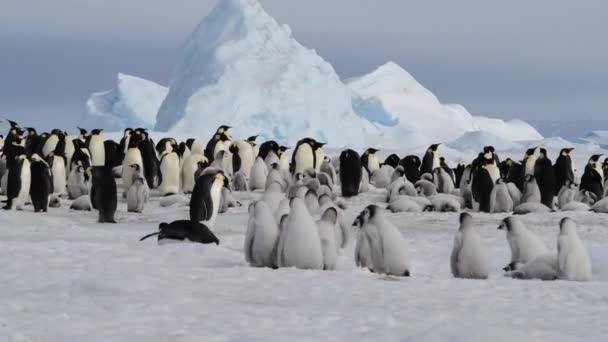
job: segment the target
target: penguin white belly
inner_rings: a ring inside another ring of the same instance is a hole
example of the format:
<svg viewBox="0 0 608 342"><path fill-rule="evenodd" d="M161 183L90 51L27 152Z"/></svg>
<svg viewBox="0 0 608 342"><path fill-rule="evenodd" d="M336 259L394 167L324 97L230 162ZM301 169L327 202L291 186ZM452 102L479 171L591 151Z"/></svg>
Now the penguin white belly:
<svg viewBox="0 0 608 342"><path fill-rule="evenodd" d="M21 173L21 187L19 190L17 197L13 200L12 205L12 209L22 209L26 202L28 201L31 182L31 175L30 162L26 159L24 159L22 168Z"/></svg>
<svg viewBox="0 0 608 342"><path fill-rule="evenodd" d="M457 267L459 276L463 278L488 278L488 268L487 252L482 240L476 232L472 231L469 231L462 235L462 247L458 255Z"/></svg>
<svg viewBox="0 0 608 342"><path fill-rule="evenodd" d="M536 164L537 157L532 155L533 156L529 156L526 160L525 167L525 175L534 175L535 164Z"/></svg>
<svg viewBox="0 0 608 342"><path fill-rule="evenodd" d="M167 154L163 157L161 162L160 169L162 177L162 181L159 187L159 190L162 196L170 194L177 194L179 191L180 181L180 177L179 158L176 152L171 153Z"/></svg>
<svg viewBox="0 0 608 342"><path fill-rule="evenodd" d="M265 189L266 185L266 181L268 174L268 170L267 166L265 162L261 157L257 157L252 168L249 180L249 187L251 191L262 189Z"/></svg>
<svg viewBox="0 0 608 342"><path fill-rule="evenodd" d="M105 147L101 136L97 135L92 135L89 146L89 151L91 158L91 166L105 166Z"/></svg>
<svg viewBox="0 0 608 342"><path fill-rule="evenodd" d="M440 167L441 166L440 161L440 157L438 153L436 151L434 154L433 152L433 157L432 170L436 170L435 169Z"/></svg>
<svg viewBox="0 0 608 342"><path fill-rule="evenodd" d="M65 139L65 152L66 160L68 164L68 168L70 168L69 164L71 164L71 160L73 155L75 152L75 148L72 140L67 137ZM69 172L67 172L67 176L69 176Z"/></svg>
<svg viewBox="0 0 608 342"><path fill-rule="evenodd" d="M488 171L492 180L493 184L496 184L497 180L501 178L500 171L498 167L494 164L490 164L492 165L487 165L483 167Z"/></svg>
<svg viewBox="0 0 608 342"><path fill-rule="evenodd" d="M314 168L314 162L313 151L309 144L301 144L296 152L295 158L294 174L303 173L306 169L310 168Z"/></svg>
<svg viewBox="0 0 608 342"><path fill-rule="evenodd" d="M280 161L279 166L281 170L289 170L289 162L288 157L286 153L283 153L280 158Z"/></svg>
<svg viewBox="0 0 608 342"><path fill-rule="evenodd" d="M43 146L42 152L44 157L46 158L52 151L54 151L59 141L59 140L58 136L53 134L46 140Z"/></svg>
<svg viewBox="0 0 608 342"><path fill-rule="evenodd" d="M192 154L185 159L181 169L182 189L183 193L192 193L196 181L195 178L195 174L198 169L198 163L203 161L206 159L200 154Z"/></svg>
<svg viewBox="0 0 608 342"><path fill-rule="evenodd" d="M53 193L60 195L66 193L66 172L64 162L61 157L53 156L53 161L51 170L53 177Z"/></svg>
<svg viewBox="0 0 608 342"><path fill-rule="evenodd" d="M374 154L368 156L368 169L370 173L372 173L380 168L380 165L376 155Z"/></svg>
<svg viewBox="0 0 608 342"><path fill-rule="evenodd" d="M281 248L279 248L279 255L280 267L294 267L302 269L323 269L323 257L321 243L316 224L308 212L303 200L296 198L293 202L289 216L288 216Z"/></svg>
<svg viewBox="0 0 608 342"><path fill-rule="evenodd" d="M271 211L264 202L257 202L255 209L255 216L250 219L246 238L245 247L247 261L253 266L262 267L272 267L276 266L275 246L279 237L279 229Z"/></svg>
<svg viewBox="0 0 608 342"><path fill-rule="evenodd" d="M558 247L559 252L558 256L559 268L559 277L562 279L574 281L592 281L591 262L587 250L578 237L568 236L561 235L558 240Z"/></svg>
<svg viewBox="0 0 608 342"><path fill-rule="evenodd" d="M127 189L132 185L133 181L133 177L135 170L129 166L138 164L143 171L143 159L140 151L137 147L128 149L122 164L122 178L123 186Z"/></svg>
<svg viewBox="0 0 608 342"><path fill-rule="evenodd" d="M318 148L314 153L315 153L315 157L316 165L314 166L315 170L317 173L320 172L322 163L324 159L325 155L324 151L322 148Z"/></svg>
<svg viewBox="0 0 608 342"><path fill-rule="evenodd" d="M213 205L212 213L209 220L200 222L206 225L210 229L214 229L219 210L221 199L222 188L222 184L218 182L214 182L211 188L210 193Z"/></svg>
<svg viewBox="0 0 608 342"><path fill-rule="evenodd" d="M374 270L381 270L380 272L390 275L399 276L403 276L406 271L409 273L409 265L408 246L406 241L396 227L387 221L375 225L378 230L380 241L375 241L379 244L372 243L372 254ZM378 254L375 250L377 248L381 248L383 258L377 258Z"/></svg>

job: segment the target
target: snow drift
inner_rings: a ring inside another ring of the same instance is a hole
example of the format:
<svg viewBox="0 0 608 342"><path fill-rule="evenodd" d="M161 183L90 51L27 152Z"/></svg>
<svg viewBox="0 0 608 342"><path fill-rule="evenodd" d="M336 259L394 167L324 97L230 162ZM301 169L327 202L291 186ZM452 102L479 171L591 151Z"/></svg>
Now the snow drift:
<svg viewBox="0 0 608 342"><path fill-rule="evenodd" d="M82 127L102 128L108 131L121 131L127 127L141 127L150 129L154 127L156 120L156 115L162 101L166 96L168 91L166 87L161 86L156 83L137 77L118 73L116 86L112 89L104 92L93 93L86 103L87 109L81 123Z"/></svg>

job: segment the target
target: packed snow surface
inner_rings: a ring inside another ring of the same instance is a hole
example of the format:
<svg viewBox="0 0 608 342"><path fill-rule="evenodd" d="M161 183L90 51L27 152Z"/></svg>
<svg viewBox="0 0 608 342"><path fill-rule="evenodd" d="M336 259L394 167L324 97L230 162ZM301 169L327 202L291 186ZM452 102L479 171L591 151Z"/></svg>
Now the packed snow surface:
<svg viewBox="0 0 608 342"><path fill-rule="evenodd" d="M87 110L84 115L80 124L83 127L96 128L102 128L109 131L121 131L127 127L141 127L150 129L154 127L156 120L156 115L162 101L167 94L168 90L164 87L153 82L137 77L118 73L116 86L110 90L92 94L87 103Z"/></svg>
<svg viewBox="0 0 608 342"><path fill-rule="evenodd" d="M608 312L608 216L594 213L569 213L579 224L579 233L590 250L593 264L593 281L588 283L523 281L504 277L501 270L509 261L510 253L504 232L496 229L504 215L473 214L475 225L489 249L491 271L489 280L465 280L452 278L449 267L449 259L459 214L428 213L412 214L387 214L409 242L412 274L410 278L387 277L354 267L354 241L339 256L337 271L304 271L291 268L275 270L249 267L244 260L243 245L247 222L247 207L260 193L236 193L243 206L219 216L216 232L221 242L219 246L181 243L158 246L153 238L139 243L139 237L156 230L159 222L188 218L188 207L161 208L155 192L143 214L126 213L126 203L119 203L116 225L96 224L97 213L71 212L65 200L61 209L49 209L49 214L36 214L30 211L4 211L0 217L0 285L0 335L3 341L108 341L139 341L162 340L184 341L217 340L404 340L503 341L526 340L577 341L602 340L608 332L605 322ZM555 252L559 221L563 213L522 216L523 221ZM385 192L375 191L350 200L348 214L354 217L365 205L382 202Z"/></svg>

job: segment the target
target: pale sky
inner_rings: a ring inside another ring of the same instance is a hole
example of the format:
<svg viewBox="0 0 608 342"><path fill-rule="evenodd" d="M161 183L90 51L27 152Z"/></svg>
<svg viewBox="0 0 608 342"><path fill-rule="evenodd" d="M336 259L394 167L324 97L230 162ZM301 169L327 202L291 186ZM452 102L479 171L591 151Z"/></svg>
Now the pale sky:
<svg viewBox="0 0 608 342"><path fill-rule="evenodd" d="M378 1L338 0L261 0L265 9L281 23L291 26L296 39L315 50L331 63L343 78L361 75L390 60L397 62L437 95L442 102L463 104L473 114L506 118L543 119L608 118L608 1L586 1L544 0L480 1L468 0L438 1L382 0ZM0 117L14 117L27 125L72 127L84 112L84 104L90 93L111 88L118 72L144 77L166 85L181 44L196 25L207 13L216 0L52 0L3 0L0 6Z"/></svg>

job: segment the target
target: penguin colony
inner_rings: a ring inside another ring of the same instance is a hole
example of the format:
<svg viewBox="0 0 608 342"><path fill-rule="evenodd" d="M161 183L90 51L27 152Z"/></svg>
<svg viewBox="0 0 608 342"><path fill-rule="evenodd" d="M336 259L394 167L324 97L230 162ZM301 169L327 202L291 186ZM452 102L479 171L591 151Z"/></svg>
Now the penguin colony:
<svg viewBox="0 0 608 342"><path fill-rule="evenodd" d="M608 158L601 163L601 155L591 155L580 180L575 178L570 154L573 148L563 148L554 164L544 148L527 150L520 162L509 159L501 161L492 146L486 146L472 162L451 168L439 153L440 144L432 144L422 157L390 155L382 163L377 157L377 149L369 148L361 154L351 149L343 150L336 159L325 155L324 144L310 138L300 139L289 158L289 148L271 140L258 145L256 136L237 141L228 134L229 126L220 126L206 145L196 138L182 142L166 137L155 143L145 129L125 129L121 141L104 140L100 129L87 130L80 128L77 138L69 139L66 130L57 129L39 134L35 128L21 128L17 122L9 121L11 127L0 147L0 192L5 195L4 210L24 210L30 203L35 212L47 212L48 208L61 205L59 198L72 200L71 210L97 210L99 223L116 223L118 188L122 187L129 212L143 213L153 188L162 196L161 206L169 206L184 199L177 194L189 194L189 218L159 225L158 231L145 236L141 240L156 236L159 243L169 239L207 244L220 242L213 232L218 215L239 204L231 191L258 191L262 197L249 205L244 247L245 260L253 267L294 267L302 269L335 270L339 253L351 240L355 241L355 263L375 273L397 276L412 276L407 241L399 229L387 219L388 212L462 212L450 260L452 274L457 278L486 279L489 272L487 252L474 223L473 212L526 214L556 211L589 211L608 213L607 182ZM591 281L591 263L588 252L578 236L576 223L568 218L561 219L557 241L558 253L554 254L515 216L508 216L497 228L505 231L512 256L504 270L509 277L524 279ZM387 189L387 206L369 205L354 220L346 214L346 204L337 196L352 197L372 189ZM351 239L351 230L357 236Z"/></svg>

